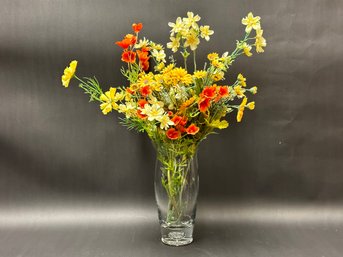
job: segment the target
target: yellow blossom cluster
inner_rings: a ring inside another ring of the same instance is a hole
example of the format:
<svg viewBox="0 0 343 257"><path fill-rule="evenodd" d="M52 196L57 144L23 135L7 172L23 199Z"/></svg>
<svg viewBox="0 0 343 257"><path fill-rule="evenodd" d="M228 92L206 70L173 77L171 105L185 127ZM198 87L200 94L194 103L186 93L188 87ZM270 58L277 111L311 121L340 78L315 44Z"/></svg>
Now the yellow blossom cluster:
<svg viewBox="0 0 343 257"><path fill-rule="evenodd" d="M170 42L166 44L168 48L172 49L173 52L177 52L180 47L186 48L190 48L190 50L195 51L199 45L200 41L199 36L209 42L210 36L214 34L214 31L210 29L208 25L203 26L199 26L198 23L201 19L199 15L196 15L192 12L187 12L187 17L182 18L178 17L175 22L176 23L170 22L167 24L171 27Z"/></svg>

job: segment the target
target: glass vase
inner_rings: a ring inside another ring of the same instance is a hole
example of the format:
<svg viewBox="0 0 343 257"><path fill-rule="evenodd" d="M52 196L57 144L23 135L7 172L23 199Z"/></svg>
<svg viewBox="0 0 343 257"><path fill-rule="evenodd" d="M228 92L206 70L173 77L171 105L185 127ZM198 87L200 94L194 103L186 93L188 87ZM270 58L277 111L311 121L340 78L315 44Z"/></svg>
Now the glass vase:
<svg viewBox="0 0 343 257"><path fill-rule="evenodd" d="M161 239L164 244L174 246L180 246L190 244L193 240L193 231L196 212L196 206L199 184L197 153L197 147L194 145L180 145L171 143L159 145L156 148L157 155L155 169L155 195L158 208L158 214L161 230Z"/></svg>

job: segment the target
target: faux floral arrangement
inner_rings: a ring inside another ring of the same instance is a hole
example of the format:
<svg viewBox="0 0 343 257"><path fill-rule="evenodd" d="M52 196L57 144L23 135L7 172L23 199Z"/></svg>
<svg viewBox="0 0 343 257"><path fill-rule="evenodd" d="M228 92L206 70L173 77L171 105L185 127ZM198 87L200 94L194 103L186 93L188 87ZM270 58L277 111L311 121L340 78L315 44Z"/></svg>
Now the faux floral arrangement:
<svg viewBox="0 0 343 257"><path fill-rule="evenodd" d="M112 87L105 93L95 78L87 78L81 79L75 75L77 61L72 61L64 71L62 78L63 86L68 87L71 79L75 78L80 82L79 87L85 91L90 97L90 101L98 101L103 114L107 114L114 110L122 114L121 123L131 129L147 133L157 150L157 157L160 163L160 180L168 199L168 205L163 222L168 225L178 225L183 220L185 205L182 196L190 182L186 181L187 173L190 163L196 152L199 143L216 129L225 129L229 124L224 118L233 112L240 123L245 109L254 110L255 102L248 102L247 94L257 94L257 87L248 87L244 76L240 73L232 86L222 83L229 68L238 56L243 55L251 58L253 46L257 53L262 53L266 43L261 26L259 16L254 16L251 12L241 21L245 28L245 37L236 43L236 48L230 53L226 52L221 55L215 52L207 54L208 62L200 67L196 60L196 51L201 40L209 41L214 32L208 25L199 25L200 17L188 11L186 18L178 17L174 23L167 23L171 27L170 36L170 41L166 46L173 52L168 58L162 45L145 38L138 39L143 27L142 23L134 23L132 27L133 33L125 36L122 40L115 43L123 50L121 60L127 65L120 70L128 81L128 86ZM173 54L181 54L183 61L182 66L177 65ZM189 60L192 64L190 69Z"/></svg>

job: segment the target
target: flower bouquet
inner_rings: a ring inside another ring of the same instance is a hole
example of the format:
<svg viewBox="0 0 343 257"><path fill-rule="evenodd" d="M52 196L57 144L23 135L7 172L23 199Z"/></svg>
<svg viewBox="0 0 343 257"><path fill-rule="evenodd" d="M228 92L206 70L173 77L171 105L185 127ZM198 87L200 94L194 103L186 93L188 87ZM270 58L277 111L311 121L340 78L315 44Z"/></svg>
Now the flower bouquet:
<svg viewBox="0 0 343 257"><path fill-rule="evenodd" d="M225 118L232 113L236 114L237 122L241 122L245 109L254 110L255 102L248 102L247 94L257 94L257 87L248 87L245 78L242 74L238 74L237 79L231 86L221 82L225 80L225 74L237 57L241 55L252 56L252 46L258 53L262 53L266 43L260 23L260 18L250 13L242 20L242 24L246 26L244 38L237 41L236 47L231 53L227 52L220 55L214 52L207 55L208 62L199 67L196 58L196 51L201 40L209 41L210 37L215 32L207 25L199 25L200 17L188 11L186 18L178 17L175 22L167 23L171 27L170 40L166 47L172 50L167 62L165 48L161 45L145 38L138 38L143 27L142 23L132 25L133 34L128 34L120 41L115 42L123 51L120 59L127 65L120 70L128 81L128 86L111 87L105 93L96 78L80 78L75 75L77 61L72 61L64 71L62 78L63 86L68 87L70 81L73 77L79 81L79 86L90 97L90 101L99 101L102 113L106 115L112 111L116 111L121 114L120 123L139 132L145 132L151 140L157 152L155 175L155 193L161 227L162 241L169 245L184 245L192 242L198 187L197 150L199 145L206 137L217 129L226 129L229 125ZM181 55L183 62L181 66L177 64L174 57L177 53Z"/></svg>

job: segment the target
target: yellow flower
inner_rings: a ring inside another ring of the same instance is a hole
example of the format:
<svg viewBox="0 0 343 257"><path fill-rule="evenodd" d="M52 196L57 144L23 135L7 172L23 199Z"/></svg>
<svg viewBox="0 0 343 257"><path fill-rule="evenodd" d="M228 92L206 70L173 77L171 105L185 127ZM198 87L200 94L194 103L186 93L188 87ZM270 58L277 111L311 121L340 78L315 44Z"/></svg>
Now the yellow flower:
<svg viewBox="0 0 343 257"><path fill-rule="evenodd" d="M254 110L255 106L255 102L254 101L249 103L245 106L249 109L252 110Z"/></svg>
<svg viewBox="0 0 343 257"><path fill-rule="evenodd" d="M192 51L196 50L197 47L200 42L200 41L197 35L193 32L189 33L186 37L186 40L184 44L184 47L188 47L189 46Z"/></svg>
<svg viewBox="0 0 343 257"><path fill-rule="evenodd" d="M244 87L246 87L246 78L240 73L239 75L238 73L237 80L238 80L240 85Z"/></svg>
<svg viewBox="0 0 343 257"><path fill-rule="evenodd" d="M256 50L257 53L261 53L265 51L264 50L262 47L266 47L267 43L266 45L266 39L262 36L263 34L263 30L261 29L257 29L256 32L256 38L255 42Z"/></svg>
<svg viewBox="0 0 343 257"><path fill-rule="evenodd" d="M158 120L160 123L160 128L165 130L169 128L169 126L175 125L174 124L174 122L170 120L171 119L167 116L169 115L165 115L161 116Z"/></svg>
<svg viewBox="0 0 343 257"><path fill-rule="evenodd" d="M200 36L203 38L207 41L209 41L210 37L209 36L214 34L214 31L209 29L211 28L210 27L206 25L207 26L200 26Z"/></svg>
<svg viewBox="0 0 343 257"><path fill-rule="evenodd" d="M237 118L237 122L241 122L243 115L245 106L247 102L247 99L248 98L244 97L238 109L237 117L235 118Z"/></svg>
<svg viewBox="0 0 343 257"><path fill-rule="evenodd" d="M162 70L162 74L165 74L169 72L174 68L174 64L170 64Z"/></svg>
<svg viewBox="0 0 343 257"><path fill-rule="evenodd" d="M118 111L119 113L123 113L125 114L127 118L129 118L133 116L135 116L135 115L137 111L136 104L132 102L126 102L126 104L120 104L118 107Z"/></svg>
<svg viewBox="0 0 343 257"><path fill-rule="evenodd" d="M213 74L211 78L212 78L212 80L216 82L217 81L223 80L224 78L224 72L217 72Z"/></svg>
<svg viewBox="0 0 343 257"><path fill-rule="evenodd" d="M145 104L143 109L141 109L141 113L148 116L148 120L150 121L157 120L161 119L164 113L163 107L162 109L161 106L157 104L152 105L146 104Z"/></svg>
<svg viewBox="0 0 343 257"><path fill-rule="evenodd" d="M184 29L184 23L182 21L181 17L179 17L177 18L175 23L170 22L169 21L168 26L172 28L171 33L171 35L174 35L174 33L177 33Z"/></svg>
<svg viewBox="0 0 343 257"><path fill-rule="evenodd" d="M154 49L151 53L151 55L155 58L157 62L161 62L165 63L166 61L165 59L166 55L163 49L159 50Z"/></svg>
<svg viewBox="0 0 343 257"><path fill-rule="evenodd" d="M118 109L118 105L115 102L119 100L116 98L116 88L111 87L109 91L106 92L100 96L100 100L102 101L102 104L100 104L100 107L103 113L103 114L107 115L106 114L112 111L112 109L116 110Z"/></svg>
<svg viewBox="0 0 343 257"><path fill-rule="evenodd" d="M141 76L140 75L137 81L137 85L138 83L139 87L143 87L152 83L153 81L154 76L153 73L149 72L148 74L143 73Z"/></svg>
<svg viewBox="0 0 343 257"><path fill-rule="evenodd" d="M150 47L154 50L155 50L159 51L163 49L163 46L161 44L157 44L151 41L150 43Z"/></svg>
<svg viewBox="0 0 343 257"><path fill-rule="evenodd" d="M165 84L170 86L174 86L180 83L182 83L186 85L190 85L193 81L192 76L189 74L188 74L186 70L182 68L175 68L167 72L163 73L163 80ZM169 65L165 68L166 69L167 69Z"/></svg>
<svg viewBox="0 0 343 257"><path fill-rule="evenodd" d="M248 44L244 42L242 46L243 51L245 54L245 55L249 57L252 56L251 49L252 47Z"/></svg>
<svg viewBox="0 0 343 257"><path fill-rule="evenodd" d="M218 53L213 52L213 53L208 54L207 59L208 57L208 60L212 61L218 58Z"/></svg>
<svg viewBox="0 0 343 257"><path fill-rule="evenodd" d="M195 78L200 79L205 78L207 76L207 72L203 70L199 70L201 71L195 71L193 75Z"/></svg>
<svg viewBox="0 0 343 257"><path fill-rule="evenodd" d="M179 38L171 37L170 38L171 42L168 42L167 44L167 48L170 48L174 53L177 52L178 48L180 47L180 43Z"/></svg>
<svg viewBox="0 0 343 257"><path fill-rule="evenodd" d="M246 27L245 31L248 33L250 33L252 29L258 30L256 29L260 28L260 17L258 16L254 17L251 11L246 17L242 19L242 24L245 25L246 25Z"/></svg>
<svg viewBox="0 0 343 257"><path fill-rule="evenodd" d="M257 93L257 89L259 89L255 86L249 89L252 94L256 94Z"/></svg>
<svg viewBox="0 0 343 257"><path fill-rule="evenodd" d="M215 67L221 70L225 68L224 62L223 64L221 61L218 60L220 59L216 59L212 61L211 64Z"/></svg>
<svg viewBox="0 0 343 257"><path fill-rule="evenodd" d="M162 62L160 63L159 64L155 66L155 70L157 71L161 71L165 66L166 65Z"/></svg>
<svg viewBox="0 0 343 257"><path fill-rule="evenodd" d="M197 29L198 27L197 22L200 21L201 17L199 15L195 15L195 17L193 12L187 12L187 16L188 16L187 18L183 18L183 22L189 27L194 27L192 28Z"/></svg>
<svg viewBox="0 0 343 257"><path fill-rule="evenodd" d="M67 88L69 85L70 80L72 79L75 73L77 65L77 61L75 60L74 60L70 63L69 67L66 67L63 74L61 79L62 83L63 86Z"/></svg>
<svg viewBox="0 0 343 257"><path fill-rule="evenodd" d="M242 98L244 95L245 89L244 89L239 85L238 85L234 87L234 90L238 98Z"/></svg>
<svg viewBox="0 0 343 257"><path fill-rule="evenodd" d="M229 123L225 120L219 121L221 120L216 120L212 122L211 121L210 126L211 126L215 128L222 129L224 129L228 127L229 125Z"/></svg>
<svg viewBox="0 0 343 257"><path fill-rule="evenodd" d="M143 41L141 38L138 44L137 42L134 47L134 48L138 49L140 48L147 47L149 43L149 41L144 37Z"/></svg>

